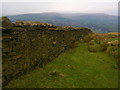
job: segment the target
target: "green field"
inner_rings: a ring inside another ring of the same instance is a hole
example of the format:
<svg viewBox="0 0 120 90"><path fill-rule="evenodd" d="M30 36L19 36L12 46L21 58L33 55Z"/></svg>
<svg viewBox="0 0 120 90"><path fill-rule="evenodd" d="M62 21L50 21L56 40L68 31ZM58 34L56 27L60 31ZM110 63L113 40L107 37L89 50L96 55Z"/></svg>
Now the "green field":
<svg viewBox="0 0 120 90"><path fill-rule="evenodd" d="M69 49L69 50L63 53L58 57L56 59L49 63L43 68L38 68L35 70L27 74L22 76L17 79L10 82L6 87L9 88L117 88L118 86L118 70L113 68L114 67L116 67L116 59L112 57L108 56L109 55L104 52L89 52L85 43L79 42L77 45L77 47L73 49Z"/></svg>

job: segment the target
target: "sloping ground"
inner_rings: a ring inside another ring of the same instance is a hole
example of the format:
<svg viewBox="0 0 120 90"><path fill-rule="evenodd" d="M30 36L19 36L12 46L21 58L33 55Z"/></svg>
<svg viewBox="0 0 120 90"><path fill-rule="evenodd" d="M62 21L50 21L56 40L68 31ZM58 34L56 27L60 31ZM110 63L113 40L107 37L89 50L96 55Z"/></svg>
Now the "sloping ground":
<svg viewBox="0 0 120 90"><path fill-rule="evenodd" d="M75 49L71 49L62 54L57 58L48 64L42 69L40 68L26 75L22 76L16 80L13 81L9 83L6 87L10 88L117 88L118 86L118 70L113 68L116 64L116 59L113 58L109 56L103 52L95 52L95 53L87 51L87 45L84 43L82 43L80 42Z"/></svg>
<svg viewBox="0 0 120 90"><path fill-rule="evenodd" d="M50 24L38 22L28 21L19 21L15 23L11 23L9 19L6 17L5 16L3 20L2 18L2 22L5 24L2 28L2 85L3 87L7 85L10 81L28 72L29 71L31 71L38 67L42 67L46 64L52 60L64 51L72 47L73 47L74 42L78 41L79 40L86 35L92 33L92 32L90 29L86 28L80 28L72 27L68 26L64 27L55 26ZM13 27L10 26L13 25Z"/></svg>

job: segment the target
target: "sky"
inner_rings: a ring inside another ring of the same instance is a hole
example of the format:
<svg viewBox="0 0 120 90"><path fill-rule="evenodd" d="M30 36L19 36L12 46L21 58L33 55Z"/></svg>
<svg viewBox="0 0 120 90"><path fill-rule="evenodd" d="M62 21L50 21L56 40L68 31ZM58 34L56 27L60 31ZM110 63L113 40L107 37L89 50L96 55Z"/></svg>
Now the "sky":
<svg viewBox="0 0 120 90"><path fill-rule="evenodd" d="M2 3L2 14L3 16L8 15L27 14L25 13L37 13L48 12L52 12L69 13L103 13L113 15L117 15L118 13L118 0L2 0L0 4L0 7Z"/></svg>
<svg viewBox="0 0 120 90"><path fill-rule="evenodd" d="M37 2L35 1L40 2L118 2L120 0L0 0L3 2L17 2L15 1L20 2L31 2L29 1L34 2L34 1Z"/></svg>

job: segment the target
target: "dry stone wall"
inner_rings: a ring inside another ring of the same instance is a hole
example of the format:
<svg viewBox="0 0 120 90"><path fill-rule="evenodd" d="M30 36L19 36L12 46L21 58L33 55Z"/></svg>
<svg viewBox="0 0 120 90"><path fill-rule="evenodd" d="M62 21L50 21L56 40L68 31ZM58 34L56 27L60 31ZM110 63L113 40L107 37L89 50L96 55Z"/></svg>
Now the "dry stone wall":
<svg viewBox="0 0 120 90"><path fill-rule="evenodd" d="M68 31L63 30L59 30L37 29L26 28L14 27L10 28L3 28L2 47L2 74L3 86L7 85L9 81L20 76L25 73L34 69L37 67L43 67L44 65L52 60L59 55L59 54L68 49L71 48L74 43L82 38L83 36L88 34L91 33L91 30L87 29L73 30L66 30Z"/></svg>

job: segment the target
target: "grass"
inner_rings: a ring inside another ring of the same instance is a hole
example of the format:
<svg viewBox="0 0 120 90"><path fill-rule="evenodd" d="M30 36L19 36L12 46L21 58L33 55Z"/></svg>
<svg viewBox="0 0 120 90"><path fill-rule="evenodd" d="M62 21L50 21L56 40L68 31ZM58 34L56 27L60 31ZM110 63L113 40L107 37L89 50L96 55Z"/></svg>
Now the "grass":
<svg viewBox="0 0 120 90"><path fill-rule="evenodd" d="M83 41L87 43L88 43L88 50L91 52L98 52L102 51L108 53L108 55L113 56L115 58L120 58L118 51L119 51L120 47L119 48L120 44L119 42L120 38L120 34L118 32L114 33L116 32L110 32L112 33L108 33L102 34L94 33L84 37Z"/></svg>
<svg viewBox="0 0 120 90"><path fill-rule="evenodd" d="M95 53L87 51L87 46L85 43L79 42L81 43L78 43L77 47L73 49L71 49L67 51L62 54L57 58L51 62L47 64L44 68L40 68L33 71L25 75L24 75L17 79L10 82L6 87L7 88L117 88L118 86L118 70L113 68L116 64L116 59L112 57L109 57L106 53L102 52L95 52Z"/></svg>

